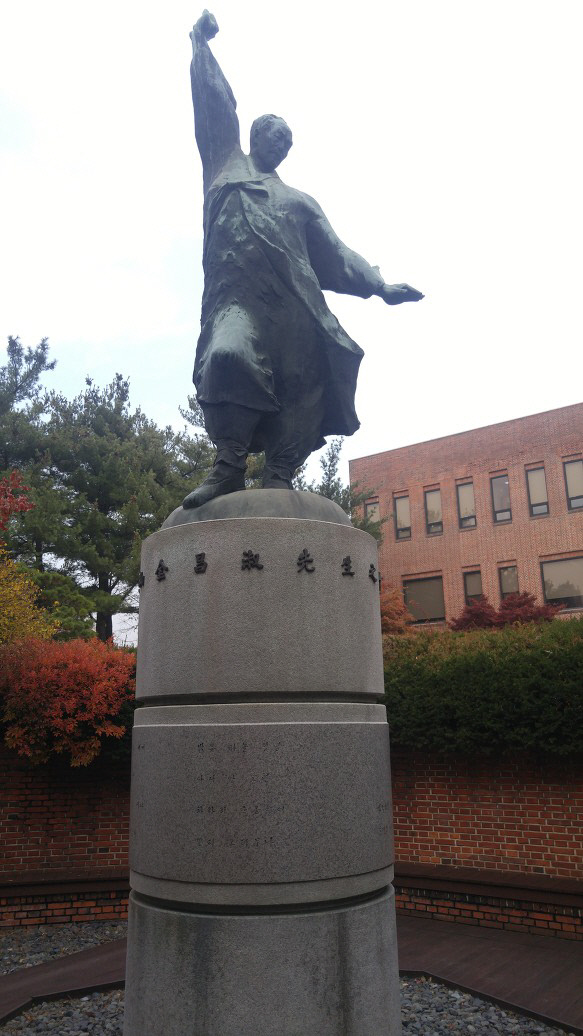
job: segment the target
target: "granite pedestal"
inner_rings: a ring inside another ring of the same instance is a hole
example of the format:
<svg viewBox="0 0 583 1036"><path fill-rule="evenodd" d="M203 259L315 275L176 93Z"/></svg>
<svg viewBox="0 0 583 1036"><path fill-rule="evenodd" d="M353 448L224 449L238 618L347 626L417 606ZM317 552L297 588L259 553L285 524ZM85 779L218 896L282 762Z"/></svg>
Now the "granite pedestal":
<svg viewBox="0 0 583 1036"><path fill-rule="evenodd" d="M389 748L385 709L377 703L383 692L376 542L350 525L339 507L308 494L278 490L235 493L196 512L177 511L143 546L136 717L133 740L131 823L131 886L125 1036L397 1036L401 1033L394 914Z"/></svg>

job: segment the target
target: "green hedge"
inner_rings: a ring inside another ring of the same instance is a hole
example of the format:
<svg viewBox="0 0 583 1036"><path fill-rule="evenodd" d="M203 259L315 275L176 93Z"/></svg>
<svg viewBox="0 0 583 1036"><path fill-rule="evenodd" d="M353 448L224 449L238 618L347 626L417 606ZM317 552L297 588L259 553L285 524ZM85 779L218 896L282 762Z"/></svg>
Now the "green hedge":
<svg viewBox="0 0 583 1036"><path fill-rule="evenodd" d="M419 631L406 636L384 637L386 701L392 745L451 754L507 754L518 751L530 751L558 756L572 756L583 753L583 622L576 619L462 633Z"/></svg>

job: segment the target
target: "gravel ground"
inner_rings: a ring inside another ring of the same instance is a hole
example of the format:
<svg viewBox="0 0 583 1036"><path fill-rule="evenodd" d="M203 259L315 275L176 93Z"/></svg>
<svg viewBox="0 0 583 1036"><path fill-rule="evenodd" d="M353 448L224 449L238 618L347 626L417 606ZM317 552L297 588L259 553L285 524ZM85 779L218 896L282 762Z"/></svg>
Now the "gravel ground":
<svg viewBox="0 0 583 1036"><path fill-rule="evenodd" d="M480 999L421 978L404 978L401 982L404 1036L450 1036L455 1033L471 1036L565 1036L564 1030L547 1026L538 1021L511 1013ZM76 999L65 999L39 1004L0 1026L0 1035L26 1036L123 1036L123 990L104 993L95 993ZM22 967L44 962L99 943L123 937L126 930L125 923L97 923L53 925L22 929L4 929L2 933L2 965L5 973Z"/></svg>
<svg viewBox="0 0 583 1036"><path fill-rule="evenodd" d="M0 930L0 974L7 974L15 970L47 962L80 950L125 937L127 930L127 922L84 922L78 923L15 927Z"/></svg>

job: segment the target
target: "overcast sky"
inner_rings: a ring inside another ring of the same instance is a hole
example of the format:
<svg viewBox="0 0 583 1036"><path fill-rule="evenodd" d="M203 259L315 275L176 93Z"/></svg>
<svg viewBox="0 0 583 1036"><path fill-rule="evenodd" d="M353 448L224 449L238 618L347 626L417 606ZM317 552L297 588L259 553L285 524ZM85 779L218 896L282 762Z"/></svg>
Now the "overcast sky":
<svg viewBox="0 0 583 1036"><path fill-rule="evenodd" d="M366 301L328 294L329 305L365 351L356 401L362 429L345 445L345 459L581 401L583 189L581 131L583 6L579 0L364 0L360 2L221 0L212 6L221 30L212 45L237 98L244 147L252 118L267 111L282 115L292 127L295 145L279 171L284 180L317 198L341 238L380 268L387 282L407 281L427 294L420 304L389 308L376 298ZM118 371L131 378L131 401L160 423L181 424L177 407L187 402L202 299L202 192L200 164L195 145L189 81L190 29L201 10L184 0L156 4L137 0L20 0L0 5L0 336L19 335L26 346L48 336L58 369L45 382L71 396L81 390L86 373L103 385Z"/></svg>

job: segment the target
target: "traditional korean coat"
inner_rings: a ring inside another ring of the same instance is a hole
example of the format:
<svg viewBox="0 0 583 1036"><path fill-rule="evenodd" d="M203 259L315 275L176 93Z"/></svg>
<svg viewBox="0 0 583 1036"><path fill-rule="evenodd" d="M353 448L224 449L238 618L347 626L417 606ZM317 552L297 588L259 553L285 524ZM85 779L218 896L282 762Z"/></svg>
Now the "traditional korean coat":
<svg viewBox="0 0 583 1036"><path fill-rule="evenodd" d="M233 94L208 46L197 50L191 68L196 135L203 163L205 194L204 219L204 288L201 327L193 378L199 401L207 404L236 403L260 412L274 413L318 384L321 422L312 450L320 447L327 434L351 435L359 426L354 401L358 369L363 353L327 307L323 288L367 298L384 282L379 272L338 238L315 199L284 184L276 172L262 172L240 147L238 122ZM257 441L251 448L263 448L264 443Z"/></svg>

